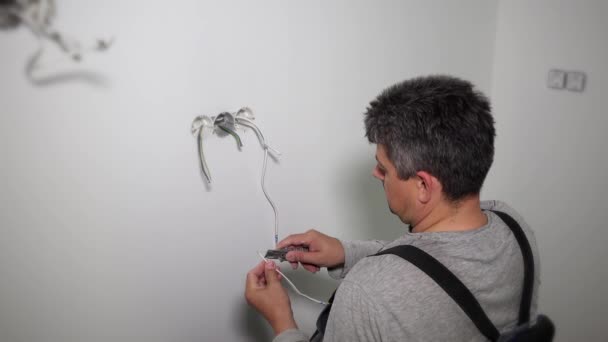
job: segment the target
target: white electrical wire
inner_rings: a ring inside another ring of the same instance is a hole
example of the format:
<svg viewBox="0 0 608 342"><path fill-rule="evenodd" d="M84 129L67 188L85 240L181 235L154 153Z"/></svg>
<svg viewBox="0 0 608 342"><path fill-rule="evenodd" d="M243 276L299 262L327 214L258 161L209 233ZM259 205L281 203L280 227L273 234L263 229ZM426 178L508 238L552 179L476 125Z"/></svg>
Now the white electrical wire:
<svg viewBox="0 0 608 342"><path fill-rule="evenodd" d="M264 151L263 165L261 179L261 185L264 195L274 211L275 218L274 233L274 245L278 245L278 210L268 193L265 186L265 177L269 152L270 152L279 157L281 153L267 144L262 133L256 125L248 118L238 115L234 115L234 121L238 124L251 128L255 133ZM200 117L201 123L197 122L198 118L194 119L192 131L194 133L198 133L199 145L199 154L205 175L210 182L210 176L208 170L205 170L204 158L202 154L202 138L201 133L204 128L204 124L202 123L203 117ZM277 268L275 268L276 272L280 274L288 283L297 294L318 304L327 305L327 302L313 298L301 292L290 279ZM259 250L257 253L265 262L269 262ZM247 108L242 108L243 111L250 110ZM216 126L214 124L210 126Z"/></svg>
<svg viewBox="0 0 608 342"><path fill-rule="evenodd" d="M274 242L275 247L278 243L278 210L276 206L268 194L265 185L265 176L266 172L268 155L270 150L274 155L280 155L280 152L275 149L271 147L267 144L263 135L259 129L252 121L248 119L243 117L237 116L235 121L240 124L248 127L252 129L256 134L264 150L263 169L262 167L261 183L262 189L265 196L272 208L275 216L274 233Z"/></svg>
<svg viewBox="0 0 608 342"><path fill-rule="evenodd" d="M278 210L268 194L265 187L265 177L267 164L268 154L268 149L266 148L265 147L264 151L263 170L262 168L261 184L263 192L272 208L274 212L275 217L274 222L275 220L274 231L274 245L276 246L278 243Z"/></svg>
<svg viewBox="0 0 608 342"><path fill-rule="evenodd" d="M239 125L252 129L255 133L264 151L263 165L261 179L261 187L266 198L273 210L274 214L274 228L273 245L276 246L279 240L278 227L278 219L279 215L277 207L268 194L265 184L265 177L267 166L268 153L272 153L275 157L281 155L281 153L267 144L262 132L252 120L253 114L249 108L243 107L236 113L223 112L216 117L199 116L194 119L191 127L191 131L197 138L198 153L201 170L207 182L211 184L211 176L203 154L203 130L206 128L214 128L219 127L235 137L240 148L242 143L237 133L235 132Z"/></svg>
<svg viewBox="0 0 608 342"><path fill-rule="evenodd" d="M278 268L275 268L276 272L280 274L288 283L297 294L306 298L316 303L323 305L328 305L328 303L324 301L319 300L309 296L303 293L299 290L297 288L289 278L284 275ZM271 262L267 259L266 259L260 251L257 251L257 254L266 262Z"/></svg>
<svg viewBox="0 0 608 342"><path fill-rule="evenodd" d="M241 116L236 116L236 119L237 123L247 126L253 129L257 136L263 148L268 149L274 154L278 156L282 155L279 151L273 148L267 144L266 143L265 139L262 133L252 120L249 119Z"/></svg>

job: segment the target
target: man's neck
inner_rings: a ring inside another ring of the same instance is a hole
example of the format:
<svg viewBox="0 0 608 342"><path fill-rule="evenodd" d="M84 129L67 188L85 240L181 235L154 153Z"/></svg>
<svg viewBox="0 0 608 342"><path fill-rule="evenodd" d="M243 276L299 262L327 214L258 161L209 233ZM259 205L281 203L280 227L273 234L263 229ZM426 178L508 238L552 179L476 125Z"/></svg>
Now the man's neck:
<svg viewBox="0 0 608 342"><path fill-rule="evenodd" d="M425 232L439 232L462 231L467 231L480 228L487 224L487 216L481 211L479 196L477 195L461 200L456 204L451 203L447 201L441 201L431 208L413 225L412 232L418 233Z"/></svg>

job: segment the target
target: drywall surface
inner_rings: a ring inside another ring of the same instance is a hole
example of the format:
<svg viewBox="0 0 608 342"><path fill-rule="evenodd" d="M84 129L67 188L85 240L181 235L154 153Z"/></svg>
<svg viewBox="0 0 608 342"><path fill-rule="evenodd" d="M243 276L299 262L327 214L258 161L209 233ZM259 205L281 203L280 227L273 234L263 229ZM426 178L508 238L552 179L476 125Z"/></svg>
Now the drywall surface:
<svg viewBox="0 0 608 342"><path fill-rule="evenodd" d="M605 319L608 315L608 295L605 284L608 280L606 268L608 233L605 227L608 216L605 203L608 187L604 179L608 171L608 155L605 150L608 124L605 105L608 80L608 46L606 42L608 3L601 1L501 1L499 6L492 94L498 135L495 162L485 188L485 197L501 197L521 211L536 232L541 256L541 271L540 310L555 320L557 331L556 341L604 340ZM586 72L587 76L586 90L581 93L547 88L546 83L548 71L553 68Z"/></svg>
<svg viewBox="0 0 608 342"><path fill-rule="evenodd" d="M0 32L0 104L0 340L37 342L140 341L266 341L272 337L266 323L248 307L243 297L245 273L259 261L255 251L272 246L273 214L259 186L262 151L252 131L242 133L244 147L240 152L232 138L211 136L204 143L214 183L207 189L199 172L195 138L189 133L193 117L251 106L269 143L284 154L279 162L269 162L266 186L280 211L280 237L313 228L344 239L395 238L405 229L388 211L381 185L371 177L375 150L364 138L362 115L368 102L386 86L406 78L431 73L448 73L470 79L486 92L490 91L497 1L278 1L129 1L82 2L57 0L57 26L84 41L114 35L116 44L104 54L87 56L82 65L52 64L47 75L33 84L23 76L24 63L36 47L36 42L24 28ZM324 274L289 273L304 292L326 298L337 285ZM292 297L296 319L303 330L312 332L320 306Z"/></svg>

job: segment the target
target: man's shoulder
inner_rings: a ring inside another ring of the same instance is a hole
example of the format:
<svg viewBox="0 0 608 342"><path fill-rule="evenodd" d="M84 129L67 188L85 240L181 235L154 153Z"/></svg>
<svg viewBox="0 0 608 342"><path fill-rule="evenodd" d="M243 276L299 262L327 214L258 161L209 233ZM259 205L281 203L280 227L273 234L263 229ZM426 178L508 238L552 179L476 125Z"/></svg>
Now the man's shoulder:
<svg viewBox="0 0 608 342"><path fill-rule="evenodd" d="M519 278L518 273L521 273L522 263L518 245L509 229L496 214L488 213L488 225L480 229L463 232L448 232L420 233L414 238L410 238L387 245L387 248L402 244L414 246L429 254L445 266L453 273L473 292L487 292L504 283L505 276L515 281ZM367 291L374 292L381 298L394 298L397 290L403 294L412 293L416 296L442 296L446 294L423 270L396 255L367 256L355 265L346 279L357 284ZM515 218L526 232L536 255L534 236L528 225L518 213L504 202L496 201L486 201L482 203L482 209L502 211Z"/></svg>
<svg viewBox="0 0 608 342"><path fill-rule="evenodd" d="M505 202L498 200L485 200L480 202L480 206L482 210L499 211L503 212L513 217L517 221L521 223L525 221L522 215L515 209Z"/></svg>
<svg viewBox="0 0 608 342"><path fill-rule="evenodd" d="M392 300L396 297L405 298L411 298L408 294L422 293L420 287L427 278L432 282L431 279L425 276L424 272L414 265L395 255L388 255L370 256L363 259L358 262L344 280L345 283L351 283L366 293L379 299L384 299Z"/></svg>
<svg viewBox="0 0 608 342"><path fill-rule="evenodd" d="M532 248L534 253L537 254L536 238L533 230L520 212L516 210L508 204L502 201L496 200L487 200L481 202L481 207L483 210L498 211L503 212L507 214L517 221L521 227L524 231L529 242ZM536 254L535 259L539 257ZM506 225L504 226L508 229Z"/></svg>
<svg viewBox="0 0 608 342"><path fill-rule="evenodd" d="M361 310L372 311L381 316L383 323L390 331L391 336L401 335L410 337L414 340L426 340L430 338L428 334L437 334L437 340L448 340L456 327L464 340L474 340L479 333L468 317L464 315L456 302L433 280L417 267L395 255L381 255L368 257L360 261L347 276L341 284L335 299L350 305L350 310ZM429 322L439 322L447 327L441 331L435 331L429 327ZM353 303L353 298L360 299L360 302Z"/></svg>

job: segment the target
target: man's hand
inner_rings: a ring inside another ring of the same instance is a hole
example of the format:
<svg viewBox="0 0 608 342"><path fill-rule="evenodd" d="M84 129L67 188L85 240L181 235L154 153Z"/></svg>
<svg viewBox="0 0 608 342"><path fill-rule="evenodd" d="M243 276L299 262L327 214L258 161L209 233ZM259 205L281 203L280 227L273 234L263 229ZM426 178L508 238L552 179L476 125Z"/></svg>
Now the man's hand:
<svg viewBox="0 0 608 342"><path fill-rule="evenodd" d="M278 243L277 248L282 248L290 246L303 246L308 247L309 252L298 251L294 251L287 253L286 258L295 270L300 262L306 270L315 273L322 267L334 267L344 264L345 260L345 254L343 246L339 240L314 230L310 230L302 234L294 234L289 236Z"/></svg>
<svg viewBox="0 0 608 342"><path fill-rule="evenodd" d="M289 298L287 292L282 286L280 280L280 276L276 271L276 264L271 261L267 262L263 261L247 273L245 296L249 304L262 314L272 327L276 335L286 330L297 328L293 315Z"/></svg>

